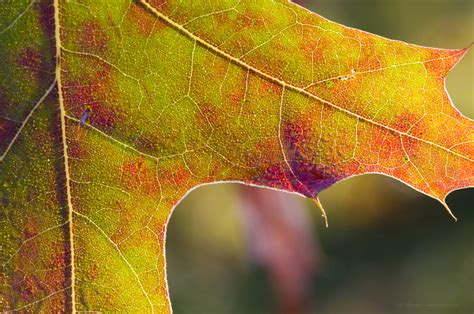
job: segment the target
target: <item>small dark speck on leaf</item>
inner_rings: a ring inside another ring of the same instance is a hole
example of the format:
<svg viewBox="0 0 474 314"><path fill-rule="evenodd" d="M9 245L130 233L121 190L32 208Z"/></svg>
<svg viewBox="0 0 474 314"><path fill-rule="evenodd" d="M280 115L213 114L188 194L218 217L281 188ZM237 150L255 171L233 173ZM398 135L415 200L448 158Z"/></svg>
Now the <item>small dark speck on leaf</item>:
<svg viewBox="0 0 474 314"><path fill-rule="evenodd" d="M90 115L91 109L89 108L87 108L83 113L80 120L80 127L83 127L84 125L87 121Z"/></svg>

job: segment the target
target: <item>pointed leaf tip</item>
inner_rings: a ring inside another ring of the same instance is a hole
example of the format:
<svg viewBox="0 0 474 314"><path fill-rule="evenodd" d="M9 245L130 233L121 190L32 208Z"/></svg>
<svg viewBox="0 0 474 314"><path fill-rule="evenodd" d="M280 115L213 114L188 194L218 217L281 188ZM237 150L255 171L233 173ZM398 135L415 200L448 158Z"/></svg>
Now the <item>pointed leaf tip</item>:
<svg viewBox="0 0 474 314"><path fill-rule="evenodd" d="M313 201L317 206L320 210L324 219L326 228L328 228L328 220L327 215L320 201L318 196L316 195L313 199Z"/></svg>
<svg viewBox="0 0 474 314"><path fill-rule="evenodd" d="M454 222L457 222L458 220L457 218L453 213L445 201L441 201L442 204L450 216L453 218Z"/></svg>

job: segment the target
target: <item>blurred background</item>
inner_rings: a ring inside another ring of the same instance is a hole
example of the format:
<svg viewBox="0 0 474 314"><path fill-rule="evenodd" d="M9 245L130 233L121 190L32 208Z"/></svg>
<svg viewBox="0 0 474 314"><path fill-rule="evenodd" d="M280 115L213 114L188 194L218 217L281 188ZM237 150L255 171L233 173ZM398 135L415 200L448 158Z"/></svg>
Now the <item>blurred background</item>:
<svg viewBox="0 0 474 314"><path fill-rule="evenodd" d="M447 201L460 221L454 223L439 203L394 180L377 175L367 175L340 182L319 195L329 217L329 229L325 227L319 211L312 201L294 195L233 184L218 184L198 188L179 204L170 221L167 244L168 276L172 303L175 313L423 313L474 313L474 188L452 192ZM421 45L448 48L462 48L474 41L474 0L300 0L298 3L334 21L387 37ZM451 98L459 110L470 118L474 118L474 48L465 57L449 75L447 85Z"/></svg>

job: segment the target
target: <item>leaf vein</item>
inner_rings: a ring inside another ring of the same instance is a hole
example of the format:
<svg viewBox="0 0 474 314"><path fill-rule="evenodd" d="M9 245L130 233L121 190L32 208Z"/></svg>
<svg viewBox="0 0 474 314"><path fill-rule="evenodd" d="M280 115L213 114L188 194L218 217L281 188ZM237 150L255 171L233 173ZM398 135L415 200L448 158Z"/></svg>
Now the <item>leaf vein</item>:
<svg viewBox="0 0 474 314"><path fill-rule="evenodd" d="M286 88L302 94L303 95L320 102L353 117L360 119L376 126L402 136L408 137L432 146L439 148L468 161L474 162L474 159L435 143L415 136L411 134L404 132L382 124L371 119L360 115L349 110L340 107L316 95L309 92L303 88L291 84L279 78L274 77L256 68L237 58L236 58L193 33L183 26L155 8L146 0L139 0L140 3L147 8L150 12L163 20L180 32L191 39L196 41L211 51L221 56L230 60L245 69L249 69L256 74L270 81L277 83Z"/></svg>

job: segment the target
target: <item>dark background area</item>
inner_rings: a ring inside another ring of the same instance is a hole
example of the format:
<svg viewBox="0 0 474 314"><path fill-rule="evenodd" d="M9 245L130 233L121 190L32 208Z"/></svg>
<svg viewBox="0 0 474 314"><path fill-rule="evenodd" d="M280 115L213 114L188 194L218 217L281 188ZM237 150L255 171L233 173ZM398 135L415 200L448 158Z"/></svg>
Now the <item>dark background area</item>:
<svg viewBox="0 0 474 314"><path fill-rule="evenodd" d="M393 179L377 175L365 175L341 182L320 194L329 218L329 229L325 228L319 212L312 201L288 194L295 211L308 219L318 260L315 275L308 274L312 284L306 289L309 296L307 313L474 313L474 189L459 190L449 195L447 202L459 220L455 224L439 203ZM244 194L237 184L220 184L201 187L194 191L176 208L169 225L167 245L168 275L172 303L175 313L273 313L277 311L274 289L264 266L255 263L247 238L242 211ZM448 48L463 48L474 40L474 1L448 0L406 0L402 1L374 0L305 0L298 3L334 21L387 37L421 45ZM474 118L474 54L472 49L450 74L447 80L448 91L456 107L468 117Z"/></svg>

